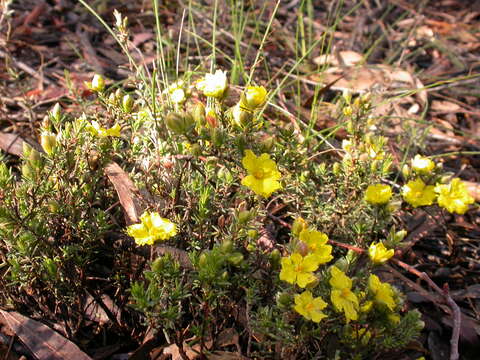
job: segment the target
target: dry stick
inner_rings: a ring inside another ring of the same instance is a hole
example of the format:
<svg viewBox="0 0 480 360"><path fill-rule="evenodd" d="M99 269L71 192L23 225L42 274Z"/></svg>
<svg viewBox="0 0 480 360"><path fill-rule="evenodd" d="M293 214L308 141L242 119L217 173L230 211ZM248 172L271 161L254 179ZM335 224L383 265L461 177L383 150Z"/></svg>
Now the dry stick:
<svg viewBox="0 0 480 360"><path fill-rule="evenodd" d="M16 59L8 54L2 50L0 50L0 57L4 58L5 59L10 58L14 65L18 68L22 70L38 80L42 82L47 85L53 85L53 82L41 75L35 70L24 63Z"/></svg>

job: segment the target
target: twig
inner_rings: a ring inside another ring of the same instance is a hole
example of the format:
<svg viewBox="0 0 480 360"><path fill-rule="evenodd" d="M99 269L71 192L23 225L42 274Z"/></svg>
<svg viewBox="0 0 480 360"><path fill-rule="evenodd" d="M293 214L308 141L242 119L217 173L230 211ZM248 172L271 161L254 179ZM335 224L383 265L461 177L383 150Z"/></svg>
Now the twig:
<svg viewBox="0 0 480 360"><path fill-rule="evenodd" d="M53 82L41 75L35 70L21 61L17 60L12 56L11 56L2 50L0 48L0 57L4 58L5 59L9 58L16 67L22 70L33 77L42 82L46 85L53 85Z"/></svg>

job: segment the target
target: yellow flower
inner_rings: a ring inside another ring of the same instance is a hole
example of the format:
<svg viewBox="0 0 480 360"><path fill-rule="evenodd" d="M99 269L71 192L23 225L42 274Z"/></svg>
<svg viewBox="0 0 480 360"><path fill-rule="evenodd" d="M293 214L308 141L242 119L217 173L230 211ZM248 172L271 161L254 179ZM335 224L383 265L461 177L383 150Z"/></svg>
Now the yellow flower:
<svg viewBox="0 0 480 360"><path fill-rule="evenodd" d="M251 111L252 111L264 105L266 101L267 94L267 90L262 86L248 86L245 91L242 97L241 102L241 107L244 107Z"/></svg>
<svg viewBox="0 0 480 360"><path fill-rule="evenodd" d="M323 318L328 317L322 311L328 304L320 297L313 298L313 297L310 291L304 291L303 293L294 297L295 304L294 308L296 311L307 319L319 323Z"/></svg>
<svg viewBox="0 0 480 360"><path fill-rule="evenodd" d="M317 270L319 265L316 257L311 254L304 257L298 253L294 253L288 257L282 257L281 262L282 268L280 274L280 280L286 281L291 284L298 284L301 288L305 288L309 284L315 281L316 277L314 276L313 272Z"/></svg>
<svg viewBox="0 0 480 360"><path fill-rule="evenodd" d="M325 234L316 230L306 228L300 232L299 239L307 245L310 252L317 257L319 264L324 264L330 261L333 257L331 254L332 246L326 244L328 240L328 236Z"/></svg>
<svg viewBox="0 0 480 360"><path fill-rule="evenodd" d="M421 174L430 174L435 167L435 163L433 161L426 157L420 156L422 155L417 154L411 162L412 168L416 173Z"/></svg>
<svg viewBox="0 0 480 360"><path fill-rule="evenodd" d="M103 127L96 121L92 121L89 125L88 123L85 128L91 135L103 138L104 137L112 136L113 137L120 137L121 135L121 128L119 124L118 123L109 129L107 129Z"/></svg>
<svg viewBox="0 0 480 360"><path fill-rule="evenodd" d="M384 263L391 258L394 254L394 250L392 249L387 250L384 245L384 244L380 242L378 243L372 243L369 248L368 251L369 256L371 260L374 264L382 264Z"/></svg>
<svg viewBox="0 0 480 360"><path fill-rule="evenodd" d="M336 267L334 265L331 269L331 278L329 282L332 287L331 296L331 300L333 304L338 311L344 311L347 323L351 320L358 320L358 314L359 304L357 296L351 290L352 284L352 280Z"/></svg>
<svg viewBox="0 0 480 360"><path fill-rule="evenodd" d="M156 241L169 239L177 234L177 226L169 220L161 217L157 212L144 212L140 218L141 222L140 224L134 224L127 227L127 234L135 239L136 244L141 246L144 245L153 245Z"/></svg>
<svg viewBox="0 0 480 360"><path fill-rule="evenodd" d="M410 204L414 207L432 205L436 197L433 185L427 185L419 178L409 182L402 187L402 196L406 202Z"/></svg>
<svg viewBox="0 0 480 360"><path fill-rule="evenodd" d="M392 195L392 190L389 185L377 184L369 185L366 191L365 196L365 200L369 203L375 205L382 205L388 203Z"/></svg>
<svg viewBox="0 0 480 360"><path fill-rule="evenodd" d="M385 305L390 311L394 310L396 306L395 295L394 291L390 284L386 283L382 283L376 275L371 274L369 278L368 285L370 290L374 297L374 301L379 304Z"/></svg>
<svg viewBox="0 0 480 360"><path fill-rule="evenodd" d="M468 205L474 203L474 199L468 192L466 185L458 178L453 178L450 183L446 185L442 184L435 185L435 191L438 195L437 201L440 206L446 209L451 213L464 214L468 209Z"/></svg>
<svg viewBox="0 0 480 360"><path fill-rule="evenodd" d="M215 74L206 74L204 79L197 83L197 88L202 91L205 96L217 98L221 98L228 86L226 71L216 70Z"/></svg>
<svg viewBox="0 0 480 360"><path fill-rule="evenodd" d="M282 187L278 180L280 179L281 175L277 168L276 163L272 160L268 154L264 153L258 157L250 150L245 150L245 156L242 160L243 167L248 171L249 175L245 177L241 180L242 185L249 187L255 193L266 198L270 196L275 191Z"/></svg>

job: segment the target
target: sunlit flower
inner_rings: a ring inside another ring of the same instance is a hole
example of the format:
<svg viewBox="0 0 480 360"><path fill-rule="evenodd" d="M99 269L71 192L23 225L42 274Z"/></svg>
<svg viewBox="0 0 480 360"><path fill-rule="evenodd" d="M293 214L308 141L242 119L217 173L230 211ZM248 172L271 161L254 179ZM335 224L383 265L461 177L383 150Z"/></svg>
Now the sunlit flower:
<svg viewBox="0 0 480 360"><path fill-rule="evenodd" d="M258 157L250 150L245 150L245 156L242 160L242 164L249 174L241 180L242 185L249 187L255 193L266 198L270 196L275 191L282 187L279 181L281 175L277 168L276 163L272 160L268 154L264 153Z"/></svg>
<svg viewBox="0 0 480 360"><path fill-rule="evenodd" d="M369 185L365 193L365 200L369 203L375 205L382 205L388 203L392 195L392 190L389 185L379 184L375 184L373 185Z"/></svg>
<svg viewBox="0 0 480 360"><path fill-rule="evenodd" d="M216 70L215 74L206 74L204 79L197 83L197 88L202 91L205 96L217 98L221 98L228 86L228 83L226 71Z"/></svg>
<svg viewBox="0 0 480 360"><path fill-rule="evenodd" d="M432 205L435 200L436 196L433 185L427 185L419 178L409 182L402 187L402 196L404 200L414 207Z"/></svg>
<svg viewBox="0 0 480 360"><path fill-rule="evenodd" d="M327 245L328 237L327 235L319 231L307 228L301 231L299 235L299 239L307 245L309 252L313 254L317 257L319 264L324 264L330 261L334 257L331 255L332 247L333 246Z"/></svg>
<svg viewBox="0 0 480 360"><path fill-rule="evenodd" d="M371 274L369 278L368 285L370 291L374 297L374 301L379 304L385 305L390 311L394 310L396 306L395 295L394 291L391 285L387 283L382 283L376 275Z"/></svg>
<svg viewBox="0 0 480 360"><path fill-rule="evenodd" d="M168 88L163 91L164 93L169 95L172 102L176 104L181 104L185 102L186 98L186 94L184 88L185 84L183 80L178 80L170 85Z"/></svg>
<svg viewBox="0 0 480 360"><path fill-rule="evenodd" d="M387 250L383 243L379 242L380 243L372 243L369 248L368 251L369 256L371 260L374 264L382 264L386 262L388 260L394 255L394 250L392 249Z"/></svg>
<svg viewBox="0 0 480 360"><path fill-rule="evenodd" d="M313 298L313 297L310 291L305 291L301 294L295 295L294 299L295 303L294 308L297 312L306 318L306 319L311 320L317 323L327 316L321 311L328 305L323 299L319 297Z"/></svg>
<svg viewBox="0 0 480 360"><path fill-rule="evenodd" d="M421 174L430 174L435 167L435 163L433 161L426 157L420 156L422 155L417 154L411 162L412 168L416 173Z"/></svg>
<svg viewBox="0 0 480 360"><path fill-rule="evenodd" d="M333 304L338 311L344 311L347 323L351 320L358 320L358 314L359 304L357 296L351 291L352 285L352 280L336 267L334 265L331 269L331 278L329 282L332 287L331 296L331 300Z"/></svg>
<svg viewBox="0 0 480 360"><path fill-rule="evenodd" d="M252 111L262 106L266 101L267 94L267 90L262 86L248 86L245 91L242 97L241 102L241 106L246 108Z"/></svg>
<svg viewBox="0 0 480 360"><path fill-rule="evenodd" d="M280 279L287 282L291 284L298 284L301 288L305 288L309 284L317 280L313 273L315 271L318 269L319 265L317 258L312 254L308 255L304 257L298 253L295 253L287 257L283 257L281 260L281 264L282 268L280 274Z"/></svg>
<svg viewBox="0 0 480 360"><path fill-rule="evenodd" d="M464 214L468 209L468 204L473 204L475 200L469 193L465 183L458 178L453 178L449 184L439 184L435 186L435 191L438 195L437 201L440 206L446 209L451 213Z"/></svg>
<svg viewBox="0 0 480 360"><path fill-rule="evenodd" d="M93 136L102 137L110 137L108 136L116 137L120 137L121 135L121 128L119 124L118 123L116 124L112 127L108 129L103 127L96 121L92 121L91 123L86 125L85 129L90 132Z"/></svg>
<svg viewBox="0 0 480 360"><path fill-rule="evenodd" d="M140 224L134 224L127 227L127 234L135 239L136 244L141 246L144 245L152 245L157 241L169 239L177 234L177 226L169 220L161 217L157 212L144 212L140 218L141 222Z"/></svg>

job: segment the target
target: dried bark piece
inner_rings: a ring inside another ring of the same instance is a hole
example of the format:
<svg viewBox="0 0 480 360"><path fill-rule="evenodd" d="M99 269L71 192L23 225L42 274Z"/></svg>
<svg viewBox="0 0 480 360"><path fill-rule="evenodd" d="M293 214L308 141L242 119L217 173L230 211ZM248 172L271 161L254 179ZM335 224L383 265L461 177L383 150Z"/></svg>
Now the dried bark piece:
<svg viewBox="0 0 480 360"><path fill-rule="evenodd" d="M131 180L126 172L116 163L112 162L105 167L105 173L113 185L119 197L120 203L124 211L127 225L130 225L138 222L142 209L139 198L136 194L138 194L138 190Z"/></svg>
<svg viewBox="0 0 480 360"><path fill-rule="evenodd" d="M56 332L47 326L39 322L24 316L16 312L9 312L1 310L0 311L9 327L14 331L16 335L38 360L62 360L66 359L87 360L93 360L88 355L81 351L79 347Z"/></svg>

